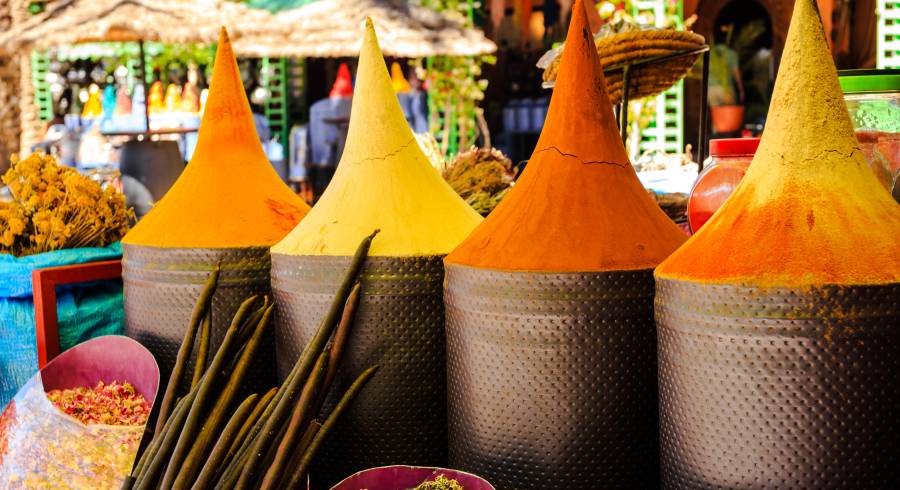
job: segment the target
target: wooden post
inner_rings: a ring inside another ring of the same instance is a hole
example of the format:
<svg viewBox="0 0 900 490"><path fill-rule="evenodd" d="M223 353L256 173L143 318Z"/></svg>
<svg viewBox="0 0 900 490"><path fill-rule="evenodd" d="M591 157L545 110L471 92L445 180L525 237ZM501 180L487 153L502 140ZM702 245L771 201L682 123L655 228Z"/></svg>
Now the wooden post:
<svg viewBox="0 0 900 490"><path fill-rule="evenodd" d="M150 126L149 107L149 92L147 84L147 72L144 45L143 39L138 41L140 61L141 78L140 79L144 94L144 109L145 131L145 135L149 136L151 130Z"/></svg>

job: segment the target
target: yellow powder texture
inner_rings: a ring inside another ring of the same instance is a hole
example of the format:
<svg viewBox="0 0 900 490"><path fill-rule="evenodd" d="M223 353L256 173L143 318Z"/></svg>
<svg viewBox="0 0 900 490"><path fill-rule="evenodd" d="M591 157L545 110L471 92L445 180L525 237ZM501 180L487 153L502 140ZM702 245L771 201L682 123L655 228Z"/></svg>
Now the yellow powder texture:
<svg viewBox="0 0 900 490"><path fill-rule="evenodd" d="M165 196L122 240L127 244L174 248L223 248L257 246L269 246L284 237L308 211L309 207L282 182L266 158L259 141L239 72L227 33L223 29L220 36L208 100L203 115L195 153L182 174Z"/></svg>
<svg viewBox="0 0 900 490"><path fill-rule="evenodd" d="M762 142L746 175L734 193L703 228L656 270L658 277L713 283L734 283L753 286L797 287L829 284L844 285L886 284L900 281L900 208L876 179L861 152L842 95L837 76L814 0L797 0Z"/></svg>
<svg viewBox="0 0 900 490"><path fill-rule="evenodd" d="M483 219L459 197L432 166L420 148L402 112L371 22L367 20L359 62L346 146L333 180L311 212L287 237L272 248L272 253L292 255L322 255L345 256L353 254L361 239L377 228L381 230L371 246L370 255L381 256L445 255L464 239Z"/></svg>
<svg viewBox="0 0 900 490"><path fill-rule="evenodd" d="M507 196L470 237L447 257L446 262L491 269L558 272L652 269L684 242L686 236L662 211L643 187L630 163L617 128L601 65L588 28L585 6L580 0L575 3L560 71L552 97L547 118L536 148L523 173Z"/></svg>

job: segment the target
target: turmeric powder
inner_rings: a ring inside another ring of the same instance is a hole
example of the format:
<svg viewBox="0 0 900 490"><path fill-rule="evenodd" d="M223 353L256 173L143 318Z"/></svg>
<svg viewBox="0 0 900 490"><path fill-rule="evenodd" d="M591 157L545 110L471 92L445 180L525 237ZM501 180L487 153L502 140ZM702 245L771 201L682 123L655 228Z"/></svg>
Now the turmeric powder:
<svg viewBox="0 0 900 490"><path fill-rule="evenodd" d="M655 267L685 240L686 236L662 211L642 186L630 162L618 131L603 72L588 26L585 10L580 0L574 6L563 58L544 127L535 150L522 175L501 203L469 237L447 257L446 262L478 267L511 270L564 272L650 269Z"/></svg>
<svg viewBox="0 0 900 490"><path fill-rule="evenodd" d="M268 246L285 236L308 211L309 207L282 182L268 161L260 144L229 39L223 27L220 36L208 100L202 120L195 153L178 180L160 201L122 240L127 244L166 247L191 247L212 248Z"/></svg>
<svg viewBox="0 0 900 490"><path fill-rule="evenodd" d="M444 255L466 237L483 219L457 195L430 163L419 146L403 114L393 87L371 20L367 18L365 36L361 50L346 146L333 179L312 211L290 234L272 248L272 252L289 255L321 255L352 256L361 238L377 228L381 230L369 251L372 256L407 256Z"/></svg>
<svg viewBox="0 0 900 490"><path fill-rule="evenodd" d="M703 228L656 270L657 277L711 283L740 283L745 285L793 287L830 284L843 285L883 284L900 282L900 208L879 183L862 155L841 91L820 18L813 0L798 0L794 12L764 134L752 164L736 191Z"/></svg>

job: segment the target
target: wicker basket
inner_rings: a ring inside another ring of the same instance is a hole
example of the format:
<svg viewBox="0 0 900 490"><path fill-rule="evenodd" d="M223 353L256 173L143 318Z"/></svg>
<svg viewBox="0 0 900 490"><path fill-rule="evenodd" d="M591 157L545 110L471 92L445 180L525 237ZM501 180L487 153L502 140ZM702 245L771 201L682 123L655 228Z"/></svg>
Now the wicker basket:
<svg viewBox="0 0 900 490"><path fill-rule="evenodd" d="M602 65L608 69L619 67L655 57L696 50L704 46L705 40L703 36L689 31L667 30L644 30L624 32L603 37L595 41ZM686 76L701 54L697 53L666 60L662 62L637 66L629 71L629 98L633 99L654 96L666 90ZM623 74L621 69L606 75L607 86L612 104L617 104L621 102L623 94ZM552 87L558 72L562 57L558 54L544 72L543 78L546 87Z"/></svg>

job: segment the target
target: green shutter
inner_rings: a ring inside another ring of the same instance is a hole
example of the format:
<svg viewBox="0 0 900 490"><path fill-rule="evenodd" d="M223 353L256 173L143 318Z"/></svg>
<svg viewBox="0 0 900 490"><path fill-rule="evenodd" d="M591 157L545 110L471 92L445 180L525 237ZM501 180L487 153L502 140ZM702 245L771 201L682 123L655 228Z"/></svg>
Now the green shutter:
<svg viewBox="0 0 900 490"><path fill-rule="evenodd" d="M46 79L49 71L50 58L46 51L32 51L31 58L32 77L34 90L35 104L38 109L38 113L40 121L50 121L53 117L53 99L49 84Z"/></svg>
<svg viewBox="0 0 900 490"><path fill-rule="evenodd" d="M643 130L640 136L640 152L651 150L661 150L670 154L680 153L684 151L684 92L683 81L680 81L665 92L657 96L655 102L656 108L655 113L649 126ZM658 26L662 26L666 15L666 0L633 1L633 16L645 12L651 12ZM678 0L678 19L682 17L683 2Z"/></svg>
<svg viewBox="0 0 900 490"><path fill-rule="evenodd" d="M264 104L264 114L269 124L272 133L278 135L280 143L285 146L286 152L290 128L288 124L289 115L288 96L288 64L286 58L262 58L262 81L268 92L268 96Z"/></svg>
<svg viewBox="0 0 900 490"><path fill-rule="evenodd" d="M890 0L878 0L876 9L877 21L877 68L900 68L900 1Z"/></svg>

